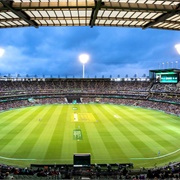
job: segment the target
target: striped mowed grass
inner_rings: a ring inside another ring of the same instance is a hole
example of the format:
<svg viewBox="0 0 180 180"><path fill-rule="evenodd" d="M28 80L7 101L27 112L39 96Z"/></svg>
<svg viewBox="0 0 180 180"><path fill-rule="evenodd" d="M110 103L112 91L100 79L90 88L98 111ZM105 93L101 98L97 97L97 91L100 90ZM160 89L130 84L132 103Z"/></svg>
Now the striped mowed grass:
<svg viewBox="0 0 180 180"><path fill-rule="evenodd" d="M56 104L54 105L45 105L22 108L6 111L0 113L0 161L7 164L23 166L27 166L31 164L73 164L73 153L91 153L91 163L134 163L134 167L151 167L155 165L162 165L172 161L180 160L180 117L169 115L163 112L153 110L127 106L107 104L67 104L61 105Z"/></svg>

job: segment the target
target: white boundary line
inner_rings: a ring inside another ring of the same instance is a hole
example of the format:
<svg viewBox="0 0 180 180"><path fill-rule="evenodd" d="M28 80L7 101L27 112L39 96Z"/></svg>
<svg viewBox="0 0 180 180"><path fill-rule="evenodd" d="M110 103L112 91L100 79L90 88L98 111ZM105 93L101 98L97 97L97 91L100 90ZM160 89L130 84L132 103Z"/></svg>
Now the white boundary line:
<svg viewBox="0 0 180 180"><path fill-rule="evenodd" d="M0 159L13 160L19 160L23 161L28 160L37 160L35 159L26 159L14 158L9 158L1 156L0 155Z"/></svg>
<svg viewBox="0 0 180 180"><path fill-rule="evenodd" d="M178 149L175 151L170 153L160 156L149 158L129 158L131 159L138 160L143 159L141 160L145 159L144 160L150 159L148 160L157 159L158 159L166 157L176 153L180 151L180 149Z"/></svg>
<svg viewBox="0 0 180 180"><path fill-rule="evenodd" d="M169 156L176 153L180 151L180 149L177 149L177 150L167 154L160 156L149 158L131 158L129 159L136 160L145 160L150 159L148 160L158 159ZM9 158L1 156L0 155L0 159L13 160L19 160L23 161L28 160L33 160L31 161L36 160L38 159L27 159L13 158ZM68 160L70 159L65 159Z"/></svg>

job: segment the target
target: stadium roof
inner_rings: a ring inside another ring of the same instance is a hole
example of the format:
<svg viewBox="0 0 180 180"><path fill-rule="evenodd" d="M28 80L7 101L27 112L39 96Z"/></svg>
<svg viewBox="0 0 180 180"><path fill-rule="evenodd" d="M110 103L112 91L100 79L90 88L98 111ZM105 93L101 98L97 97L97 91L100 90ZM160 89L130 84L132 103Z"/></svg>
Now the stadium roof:
<svg viewBox="0 0 180 180"><path fill-rule="evenodd" d="M128 27L138 27L143 29L150 28L154 28L174 30L180 30L180 0L13 0L0 0L0 28L21 27L28 27L33 26L37 28L41 26L91 26L89 27L98 26L105 26Z"/></svg>
<svg viewBox="0 0 180 180"><path fill-rule="evenodd" d="M159 69L153 70L149 70L149 72L157 73L168 72L173 72L180 73L180 69L172 68L168 69Z"/></svg>

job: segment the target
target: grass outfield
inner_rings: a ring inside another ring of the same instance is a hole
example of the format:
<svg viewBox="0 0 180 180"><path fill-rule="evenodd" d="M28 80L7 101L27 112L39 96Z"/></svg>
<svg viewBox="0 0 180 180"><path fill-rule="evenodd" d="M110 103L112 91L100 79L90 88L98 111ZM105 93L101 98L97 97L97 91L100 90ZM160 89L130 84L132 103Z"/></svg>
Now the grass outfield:
<svg viewBox="0 0 180 180"><path fill-rule="evenodd" d="M8 111L0 113L0 162L13 165L28 166L31 164L73 164L73 153L91 153L91 163L134 163L134 167L151 167L155 165L163 165L171 161L180 161L180 117L166 114L162 112L147 109L116 105L104 104L79 104L75 105L46 105L23 108Z"/></svg>

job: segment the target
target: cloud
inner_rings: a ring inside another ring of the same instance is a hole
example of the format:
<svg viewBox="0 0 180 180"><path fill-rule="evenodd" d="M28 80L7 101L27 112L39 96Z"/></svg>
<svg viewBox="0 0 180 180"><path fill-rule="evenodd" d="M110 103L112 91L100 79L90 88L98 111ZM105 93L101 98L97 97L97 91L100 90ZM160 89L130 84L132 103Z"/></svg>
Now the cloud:
<svg viewBox="0 0 180 180"><path fill-rule="evenodd" d="M88 28L90 27L46 27L37 29L33 28L22 28L8 29L2 33L0 35L1 40L0 45L6 51L0 60L0 73L12 73L25 74L41 76L44 75L49 76L51 75L56 76L60 75L62 77L68 76L69 77L82 77L82 65L79 61L78 56L82 53L87 53L90 55L90 59L85 68L85 74L90 77L102 77L102 75L108 77L111 75L115 77L120 74L122 76L128 74L132 76L135 74L148 74L148 69L158 69L163 62L171 62L180 59L178 54L173 45L177 44L180 37L179 31L168 31L149 29L145 30L130 28L100 27Z"/></svg>

